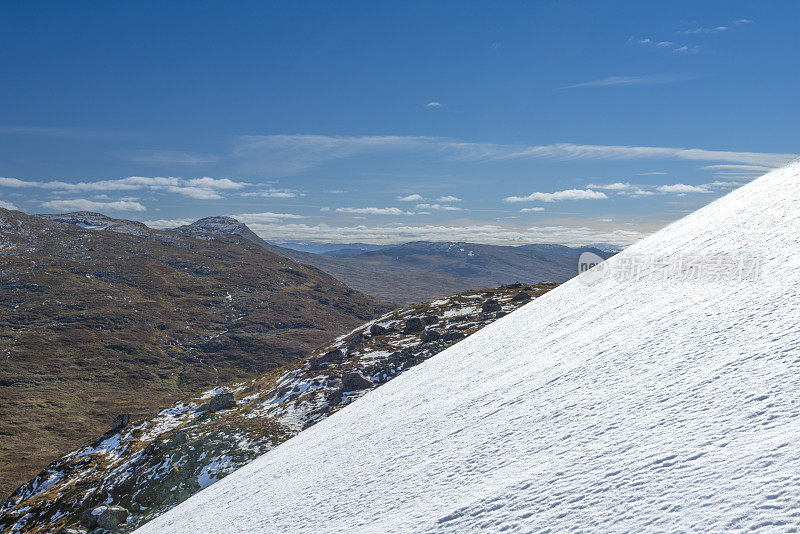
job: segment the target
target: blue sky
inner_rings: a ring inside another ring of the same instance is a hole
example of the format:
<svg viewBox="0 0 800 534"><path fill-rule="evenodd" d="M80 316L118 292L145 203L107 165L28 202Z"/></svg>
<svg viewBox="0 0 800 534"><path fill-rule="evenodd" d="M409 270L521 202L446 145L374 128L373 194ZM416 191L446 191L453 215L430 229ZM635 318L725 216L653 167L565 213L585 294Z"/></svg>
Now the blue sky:
<svg viewBox="0 0 800 534"><path fill-rule="evenodd" d="M385 243L424 239L510 244L527 242L630 243L796 156L800 114L796 94L800 56L795 25L800 8L793 2L316 2L146 2L128 3L3 1L0 28L2 80L0 95L0 205L34 213L87 209L164 227L219 213L238 216L266 239Z"/></svg>

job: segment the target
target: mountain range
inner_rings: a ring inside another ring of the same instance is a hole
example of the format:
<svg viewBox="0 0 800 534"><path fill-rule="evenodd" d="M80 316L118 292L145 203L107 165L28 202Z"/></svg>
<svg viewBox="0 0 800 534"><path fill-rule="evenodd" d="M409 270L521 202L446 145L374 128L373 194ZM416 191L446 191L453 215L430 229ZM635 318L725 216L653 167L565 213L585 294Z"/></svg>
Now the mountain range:
<svg viewBox="0 0 800 534"><path fill-rule="evenodd" d="M317 267L356 290L383 300L405 305L480 287L491 287L526 280L563 282L577 275L578 258L582 252L590 251L605 259L615 254L591 247L570 247L552 244L513 246L503 246L456 242L414 242L364 251L357 247L330 251L325 255L282 247L264 241L245 225L230 217L219 216L200 219L192 224L176 228L172 231L190 234L207 229L246 237L269 251L301 263Z"/></svg>

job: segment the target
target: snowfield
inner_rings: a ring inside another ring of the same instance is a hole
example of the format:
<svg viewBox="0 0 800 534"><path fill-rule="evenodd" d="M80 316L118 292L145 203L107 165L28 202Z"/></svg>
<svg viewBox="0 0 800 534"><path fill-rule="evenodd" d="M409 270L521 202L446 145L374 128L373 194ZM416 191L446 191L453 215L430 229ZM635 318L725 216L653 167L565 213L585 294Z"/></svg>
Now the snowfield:
<svg viewBox="0 0 800 534"><path fill-rule="evenodd" d="M368 394L141 528L140 533L189 532L312 532L617 531L796 531L800 526L800 163L764 176L653 235L606 262L610 268L652 254L674 258L697 252L711 265L715 253L758 258L761 271L758 279L693 279L685 273L646 272L633 281L607 277L591 285L575 278Z"/></svg>

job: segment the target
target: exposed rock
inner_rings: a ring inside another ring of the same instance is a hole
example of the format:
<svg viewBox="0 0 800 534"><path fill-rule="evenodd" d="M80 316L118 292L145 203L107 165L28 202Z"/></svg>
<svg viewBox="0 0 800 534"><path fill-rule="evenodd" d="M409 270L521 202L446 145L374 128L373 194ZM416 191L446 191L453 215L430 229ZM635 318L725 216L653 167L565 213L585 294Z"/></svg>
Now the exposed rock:
<svg viewBox="0 0 800 534"><path fill-rule="evenodd" d="M428 315L430 316L426 316L422 319L425 325L430 325L437 324L439 321L439 317L435 315Z"/></svg>
<svg viewBox="0 0 800 534"><path fill-rule="evenodd" d="M106 507L97 517L97 523L98 527L108 530L115 530L120 524L125 523L128 516L128 510L119 506L112 505Z"/></svg>
<svg viewBox="0 0 800 534"><path fill-rule="evenodd" d="M493 297L495 296L495 292L493 291L487 291L483 293L482 296L487 297Z"/></svg>
<svg viewBox="0 0 800 534"><path fill-rule="evenodd" d="M378 324L374 324L370 327L369 331L371 335L376 336L383 335L387 333L387 329L384 327Z"/></svg>
<svg viewBox="0 0 800 534"><path fill-rule="evenodd" d="M507 315L508 315L508 312L503 311L499 311L495 313L495 319L498 319Z"/></svg>
<svg viewBox="0 0 800 534"><path fill-rule="evenodd" d="M531 300L531 295L524 291L522 291L513 296L511 300L515 302L521 302L526 301L524 302Z"/></svg>
<svg viewBox="0 0 800 534"><path fill-rule="evenodd" d="M219 393L214 396L208 404L208 411L215 412L220 410L232 408L236 406L235 398L233 393L227 392Z"/></svg>
<svg viewBox="0 0 800 534"><path fill-rule="evenodd" d="M372 387L373 385L372 381L365 377L359 372L351 372L342 374L342 391L354 391L361 390Z"/></svg>
<svg viewBox="0 0 800 534"><path fill-rule="evenodd" d="M351 338L347 346L347 351L348 353L354 350L362 344L364 340L364 336L360 331Z"/></svg>
<svg viewBox="0 0 800 534"><path fill-rule="evenodd" d="M497 299L487 299L482 306L482 311L485 313L497 312L502 310L502 307L500 303Z"/></svg>
<svg viewBox="0 0 800 534"><path fill-rule="evenodd" d="M423 331L425 328L425 324L421 318L417 317L414 317L407 320L404 328L403 333L406 334Z"/></svg>
<svg viewBox="0 0 800 534"><path fill-rule="evenodd" d="M521 282L514 282L516 283L509 284L505 287L512 289L520 289L524 287L524 284ZM545 283L547 282L543 282L541 283Z"/></svg>
<svg viewBox="0 0 800 534"><path fill-rule="evenodd" d="M441 337L444 341L453 341L461 339L466 335L459 331L455 330L449 330L444 333Z"/></svg>
<svg viewBox="0 0 800 534"><path fill-rule="evenodd" d="M325 353L322 357L318 358L322 363L326 363L334 361L338 361L344 359L344 354L342 350L338 349L334 349Z"/></svg>
<svg viewBox="0 0 800 534"><path fill-rule="evenodd" d="M421 337L421 343L427 343L438 340L442 336L438 331L430 329L426 329L423 333Z"/></svg>
<svg viewBox="0 0 800 534"><path fill-rule="evenodd" d="M130 414L118 414L112 424L110 431L115 432L123 428L127 427L130 422Z"/></svg>
<svg viewBox="0 0 800 534"><path fill-rule="evenodd" d="M62 527L62 528L58 530L56 534L86 534L87 531L83 529L72 527Z"/></svg>

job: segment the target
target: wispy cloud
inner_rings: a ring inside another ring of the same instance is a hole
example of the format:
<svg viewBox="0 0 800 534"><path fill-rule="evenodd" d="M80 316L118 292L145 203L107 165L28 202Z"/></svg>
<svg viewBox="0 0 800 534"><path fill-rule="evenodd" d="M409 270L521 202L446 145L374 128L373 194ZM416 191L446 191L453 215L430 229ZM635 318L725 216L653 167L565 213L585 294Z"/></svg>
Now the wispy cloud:
<svg viewBox="0 0 800 534"><path fill-rule="evenodd" d="M442 107L441 103L435 101L431 101L431 102L426 103L424 107L431 109L437 109Z"/></svg>
<svg viewBox="0 0 800 534"><path fill-rule="evenodd" d="M486 161L516 159L548 158L565 160L582 159L613 159L617 160L660 159L686 160L758 165L775 167L784 165L796 158L797 154L722 151L696 148L679 148L611 145L583 145L564 143L541 145L503 144L463 141L447 138L416 136L383 136L337 137L313 135L276 135L272 136L249 136L242 138L234 153L253 162L264 163L257 168L262 171L270 165L284 173L296 173L332 161L359 155L383 152L430 152L448 159L467 161Z"/></svg>
<svg viewBox="0 0 800 534"><path fill-rule="evenodd" d="M265 212L258 213L242 213L229 215L246 224L257 223L267 223L290 219L302 219L307 217L297 214Z"/></svg>
<svg viewBox="0 0 800 534"><path fill-rule="evenodd" d="M380 208L376 207L354 208L350 207L341 207L334 210L337 212L344 213L368 215L414 215L414 212L403 210L399 208L393 207Z"/></svg>
<svg viewBox="0 0 800 534"><path fill-rule="evenodd" d="M520 213L539 212L543 211L546 209L543 207L532 207L528 208L524 208L520 209Z"/></svg>
<svg viewBox="0 0 800 534"><path fill-rule="evenodd" d="M146 207L139 202L131 201L98 202L87 199L79 198L80 199L58 200L47 201L41 204L43 208L61 212L78 211L146 211Z"/></svg>
<svg viewBox="0 0 800 534"><path fill-rule="evenodd" d="M2 208L10 210L18 210L18 207L12 203L7 201L1 200L0 201L0 208Z"/></svg>
<svg viewBox="0 0 800 534"><path fill-rule="evenodd" d="M680 183L676 184L658 186L656 189L660 192L667 193L710 193L711 191L704 186L697 186Z"/></svg>
<svg viewBox="0 0 800 534"><path fill-rule="evenodd" d="M125 160L138 163L143 163L155 165L202 165L219 161L220 157L215 155L182 151L164 150L135 150L120 153L120 157Z"/></svg>
<svg viewBox="0 0 800 534"><path fill-rule="evenodd" d="M416 204L415 209L427 209L445 211L461 211L463 208L452 206L444 205L436 203L434 204L426 203Z"/></svg>
<svg viewBox="0 0 800 534"><path fill-rule="evenodd" d="M552 202L566 200L587 200L608 199L607 195L599 191L595 191L590 189L583 190L579 189L571 189L550 193L535 192L525 196L511 196L503 199L504 202L522 202L535 201Z"/></svg>
<svg viewBox="0 0 800 534"><path fill-rule="evenodd" d="M565 89L588 87L602 87L624 85L645 85L674 83L694 79L699 76L684 73L682 74L663 74L645 75L623 76L613 76L591 81L583 82L570 85L563 87Z"/></svg>
<svg viewBox="0 0 800 534"><path fill-rule="evenodd" d="M703 169L708 170L720 171L735 170L768 172L774 169L776 167L757 165L731 164L719 164L715 165L710 165L702 167Z"/></svg>
<svg viewBox="0 0 800 534"><path fill-rule="evenodd" d="M438 198L438 201L443 202L459 202L463 199L450 195L445 195Z"/></svg>
<svg viewBox="0 0 800 534"><path fill-rule="evenodd" d="M269 188L264 190L241 193L241 196L250 197L275 198L293 198L306 195L301 191L286 189ZM328 191L328 193L336 193L333 191Z"/></svg>
<svg viewBox="0 0 800 534"><path fill-rule="evenodd" d="M716 33L724 32L729 30L729 26L717 26L713 27L700 27L684 30L679 33L687 35L709 34Z"/></svg>

